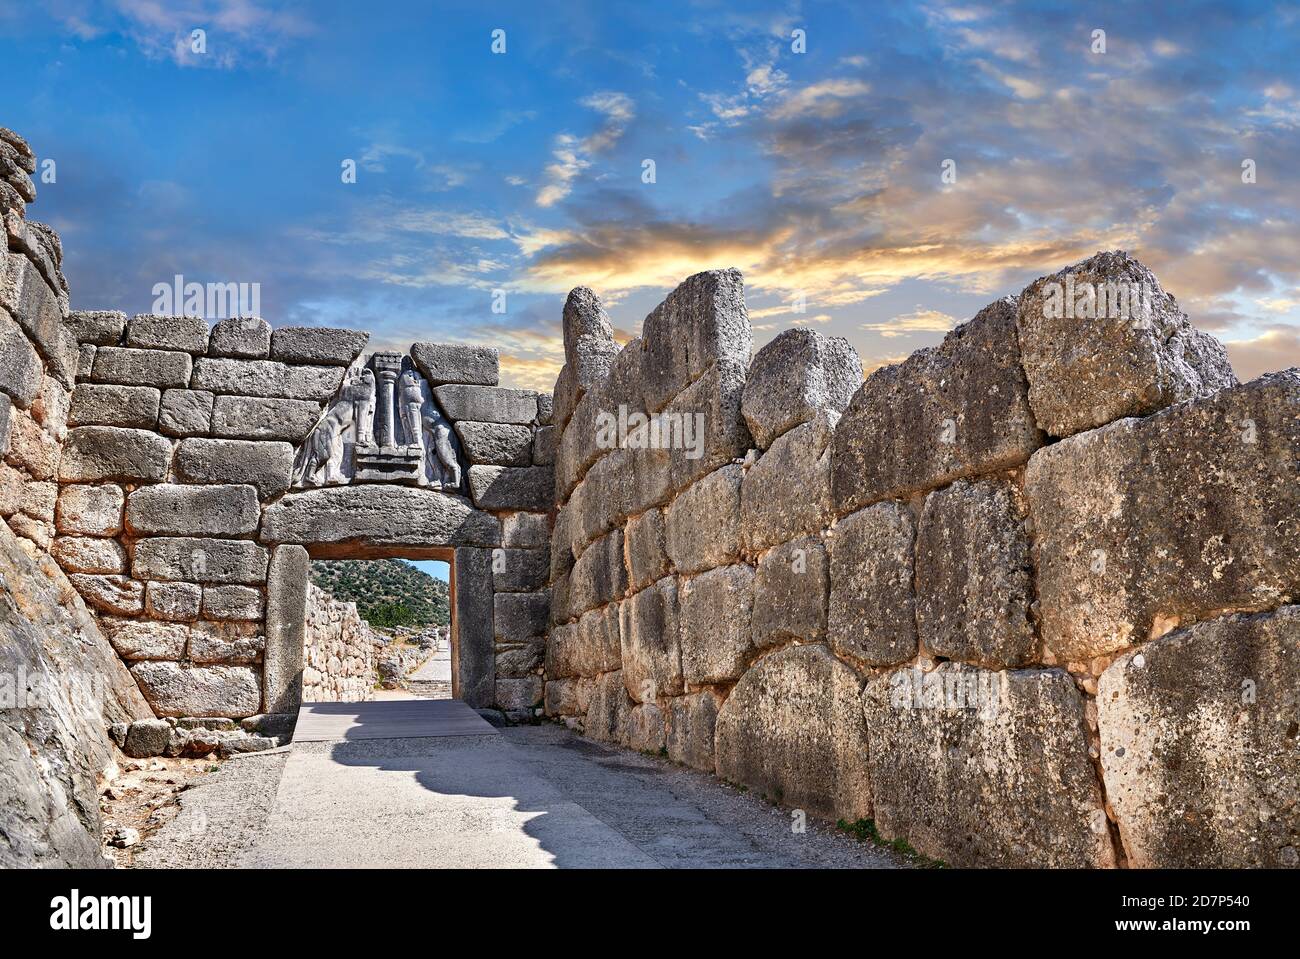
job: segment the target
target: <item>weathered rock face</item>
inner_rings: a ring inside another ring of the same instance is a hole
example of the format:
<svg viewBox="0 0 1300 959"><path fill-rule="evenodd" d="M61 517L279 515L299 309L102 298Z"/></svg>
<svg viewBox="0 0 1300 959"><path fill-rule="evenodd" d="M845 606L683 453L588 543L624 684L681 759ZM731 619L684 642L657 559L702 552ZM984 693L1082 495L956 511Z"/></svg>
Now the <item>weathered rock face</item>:
<svg viewBox="0 0 1300 959"><path fill-rule="evenodd" d="M622 678L631 697L638 702L650 701L660 697L680 694L683 690L679 619L678 591L674 579L667 577L620 604L620 627Z"/></svg>
<svg viewBox="0 0 1300 959"><path fill-rule="evenodd" d="M430 384L435 386L450 383L491 386L498 385L499 369L498 352L495 348L457 344L420 343L412 344L411 357Z"/></svg>
<svg viewBox="0 0 1300 959"><path fill-rule="evenodd" d="M831 492L831 443L835 422L834 413L819 413L811 421L795 427L774 441L764 455L745 473L741 495L741 529L747 546L754 550L763 549L805 533L815 533L829 525L833 515Z"/></svg>
<svg viewBox="0 0 1300 959"><path fill-rule="evenodd" d="M776 438L798 424L812 420L823 411L842 414L862 382L862 364L854 348L842 337L825 337L813 330L798 327L782 333L756 353L751 364L742 400L742 412L758 449L767 450Z"/></svg>
<svg viewBox="0 0 1300 959"><path fill-rule="evenodd" d="M684 581L679 591L680 610L679 614L682 673L686 683L692 686L732 682L740 677L752 656L751 625L754 571L748 565L739 564L715 568Z"/></svg>
<svg viewBox="0 0 1300 959"><path fill-rule="evenodd" d="M1300 448L1300 370L1273 374L1194 402L1180 404L1144 420L1126 419L1053 445L1035 455L1026 471L1025 494L1035 524L1039 591L1044 645L1062 661L1077 661L1125 648L1184 622L1211 617L1222 611L1272 608L1300 595L1300 484L1296 484L1296 463ZM1140 462L1142 479L1135 483L1132 470Z"/></svg>
<svg viewBox="0 0 1300 959"><path fill-rule="evenodd" d="M675 499L666 514L666 546L668 555L680 573L694 573L727 564L737 556L740 546L741 490L742 468L735 464L729 464L703 478Z"/></svg>
<svg viewBox="0 0 1300 959"><path fill-rule="evenodd" d="M893 503L882 503L843 518L828 540L830 595L826 629L830 647L840 655L867 665L891 665L910 659L916 652L915 600L912 590L915 526L908 510Z"/></svg>
<svg viewBox="0 0 1300 959"><path fill-rule="evenodd" d="M826 632L829 579L826 551L819 537L810 536L793 540L766 553L759 562L753 584L754 593L752 619L753 645L759 649L779 644L788 639L796 639L808 644L824 641Z"/></svg>
<svg viewBox="0 0 1300 959"><path fill-rule="evenodd" d="M921 853L955 865L1106 867L1116 864L1101 792L1089 760L1083 701L1069 675L1059 670L990 671L947 662L928 674L909 667L868 681L863 697L875 822L885 838L905 838Z"/></svg>
<svg viewBox="0 0 1300 959"><path fill-rule="evenodd" d="M1016 321L1031 405L1038 424L1053 436L1068 436L1124 417L1147 415L1179 401L1207 395L1237 382L1222 346L1214 338L1195 330L1149 270L1122 251L1101 253L1032 284L1018 298Z"/></svg>
<svg viewBox="0 0 1300 959"><path fill-rule="evenodd" d="M261 684L257 672L249 666L193 666L171 661L141 661L131 665L131 672L155 713L161 716L216 716L243 718L258 713L262 698Z"/></svg>
<svg viewBox="0 0 1300 959"><path fill-rule="evenodd" d="M996 668L1020 666L1034 660L1036 639L1029 611L1034 599L1029 541L1023 529L1024 507L1017 490L1008 484L960 481L927 497L917 532L916 561L916 620L920 640L930 652L946 658Z"/></svg>
<svg viewBox="0 0 1300 959"><path fill-rule="evenodd" d="M944 485L954 479L1019 466L1042 444L1042 436L1030 411L1026 383L1017 342L1015 301L1007 297L984 308L975 318L950 332L939 347L918 351L901 364L878 369L862 384L836 427L832 465L832 487L838 513L847 512L889 497L903 496Z"/></svg>
<svg viewBox="0 0 1300 959"><path fill-rule="evenodd" d="M1173 632L1117 659L1101 676L1097 699L1102 764L1107 796L1117 818L1120 835L1131 867L1188 868L1297 867L1300 820L1300 755L1296 746L1297 717L1300 713L1300 607L1286 605L1271 613L1225 616Z"/></svg>
<svg viewBox="0 0 1300 959"><path fill-rule="evenodd" d="M836 659L822 646L798 646L777 651L759 660L741 679L721 707L716 720L716 770L723 779L742 784L772 800L827 818L853 821L871 816L871 798L867 757L867 736L860 705L861 680L853 669Z"/></svg>
<svg viewBox="0 0 1300 959"><path fill-rule="evenodd" d="M131 677L52 560L33 559L4 524L0 526L0 674L10 678L7 685L0 684L0 697L10 700L0 712L0 865L8 868L42 866L98 867L105 864L100 851L101 826L97 784L113 762L106 726L152 716Z"/></svg>

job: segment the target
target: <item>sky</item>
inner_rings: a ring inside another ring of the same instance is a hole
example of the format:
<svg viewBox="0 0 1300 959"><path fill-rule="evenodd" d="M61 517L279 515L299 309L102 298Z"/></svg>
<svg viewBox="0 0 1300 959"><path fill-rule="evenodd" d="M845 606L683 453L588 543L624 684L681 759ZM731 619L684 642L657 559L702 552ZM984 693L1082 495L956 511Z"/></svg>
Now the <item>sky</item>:
<svg viewBox="0 0 1300 959"><path fill-rule="evenodd" d="M269 0L0 0L0 124L20 131L55 172L28 212L61 232L73 308L149 312L156 282L258 282L262 314L274 325L335 325L372 330L370 348L405 349L416 339L497 346L504 384L549 390L562 361L561 306L570 287L588 285L602 297L621 340L637 335L643 317L681 280L700 269L741 268L757 347L796 324L849 338L869 370L932 344L987 303L1101 249L1126 249L1150 266L1196 324L1222 338L1241 378L1300 363L1300 16L1296 4L1207 3L1074 4L822 3L276 3ZM1242 182L1244 161L1254 161L1255 183Z"/></svg>

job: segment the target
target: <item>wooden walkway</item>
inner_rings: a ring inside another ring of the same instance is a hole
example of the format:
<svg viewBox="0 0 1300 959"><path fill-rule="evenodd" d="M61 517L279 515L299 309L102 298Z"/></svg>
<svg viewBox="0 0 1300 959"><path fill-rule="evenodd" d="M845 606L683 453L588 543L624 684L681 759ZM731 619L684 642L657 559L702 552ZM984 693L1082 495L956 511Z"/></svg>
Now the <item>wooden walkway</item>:
<svg viewBox="0 0 1300 959"><path fill-rule="evenodd" d="M495 728L459 699L413 699L352 703L306 703L301 706L293 738L295 742L329 742L371 739L397 739L460 736L497 735Z"/></svg>

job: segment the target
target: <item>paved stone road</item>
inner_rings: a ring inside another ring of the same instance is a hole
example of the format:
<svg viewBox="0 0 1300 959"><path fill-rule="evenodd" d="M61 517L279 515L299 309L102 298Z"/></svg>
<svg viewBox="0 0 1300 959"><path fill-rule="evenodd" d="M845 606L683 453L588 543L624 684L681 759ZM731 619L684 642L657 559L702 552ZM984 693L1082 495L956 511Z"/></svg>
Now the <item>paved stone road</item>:
<svg viewBox="0 0 1300 959"><path fill-rule="evenodd" d="M368 703L365 721L341 741L294 743L271 812L259 837L238 861L243 866L355 867L779 867L814 866L885 868L901 865L891 853L858 843L830 828L813 822L803 834L791 830L791 814L727 787L710 777L658 759L594 744L558 726L517 727L481 734L392 739L358 737L382 733L384 703Z"/></svg>

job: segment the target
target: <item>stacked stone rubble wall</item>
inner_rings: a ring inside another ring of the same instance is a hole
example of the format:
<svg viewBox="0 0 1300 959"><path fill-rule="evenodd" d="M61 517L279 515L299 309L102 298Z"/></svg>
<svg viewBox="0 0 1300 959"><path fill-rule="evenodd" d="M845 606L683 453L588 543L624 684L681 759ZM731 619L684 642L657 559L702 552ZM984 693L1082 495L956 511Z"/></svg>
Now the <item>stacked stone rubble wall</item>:
<svg viewBox="0 0 1300 959"><path fill-rule="evenodd" d="M1146 268L1123 253L1103 253L993 303L934 346L866 377L848 343L801 328L782 334L753 356L740 274L722 270L690 277L647 317L641 335L620 348L595 295L578 288L564 307L566 362L555 387L556 510L550 575L553 598L545 665L545 711L592 738L666 756L829 819L873 819L880 834L956 865L1295 865L1300 828L1300 764L1294 738L1298 690L1295 603L1300 596L1300 373L1290 370L1238 386L1219 343L1194 329ZM1067 322L1047 302L1055 283L1070 288L1140 283L1148 294L1141 314L1116 316L1080 300Z"/></svg>
<svg viewBox="0 0 1300 959"><path fill-rule="evenodd" d="M303 680L303 699L309 702L360 702L371 698L378 679L375 635L358 613L355 603L337 600L313 584L308 587Z"/></svg>

